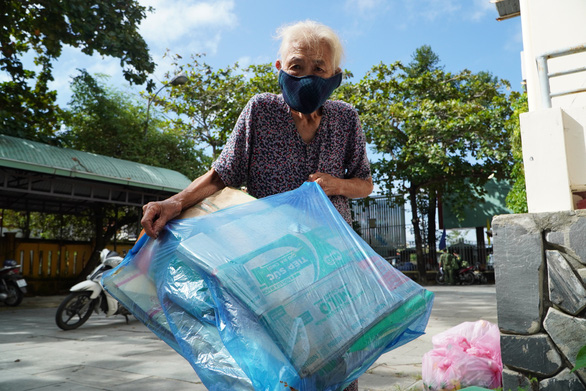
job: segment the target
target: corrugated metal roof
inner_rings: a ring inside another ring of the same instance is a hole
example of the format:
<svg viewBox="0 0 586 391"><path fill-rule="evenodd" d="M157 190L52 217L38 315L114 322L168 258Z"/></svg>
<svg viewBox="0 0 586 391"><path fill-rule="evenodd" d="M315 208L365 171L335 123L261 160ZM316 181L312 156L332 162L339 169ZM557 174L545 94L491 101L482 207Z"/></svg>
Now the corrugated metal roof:
<svg viewBox="0 0 586 391"><path fill-rule="evenodd" d="M519 0L492 0L493 3L495 3L497 10L499 14L499 18L496 19L500 21L521 15L520 14L520 7Z"/></svg>
<svg viewBox="0 0 586 391"><path fill-rule="evenodd" d="M37 142L4 135L0 135L0 166L67 177L91 180L173 192L181 191L190 184L191 180L181 173L171 170L142 164L120 159L64 148L60 148Z"/></svg>

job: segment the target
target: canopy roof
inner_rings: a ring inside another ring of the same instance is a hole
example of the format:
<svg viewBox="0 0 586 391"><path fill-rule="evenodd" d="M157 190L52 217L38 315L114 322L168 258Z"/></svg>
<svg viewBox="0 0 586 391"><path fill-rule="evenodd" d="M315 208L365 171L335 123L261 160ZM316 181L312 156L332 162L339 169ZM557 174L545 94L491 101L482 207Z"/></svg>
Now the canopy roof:
<svg viewBox="0 0 586 391"><path fill-rule="evenodd" d="M443 224L440 228L450 229L461 228L467 228L486 227L492 222L492 218L497 215L513 213L506 206L506 197L512 187L507 181L497 181L493 179L487 182L485 186L486 193L482 197L482 201L475 203L470 203L465 207L463 220L458 220L454 212L452 207L448 201L443 201L442 206Z"/></svg>
<svg viewBox="0 0 586 391"><path fill-rule="evenodd" d="M140 206L152 200L163 199L184 189L192 181L179 172L105 156L64 148L60 148L37 142L4 135L0 135L0 207L8 209L41 211L55 213L74 213L78 210L89 207L96 203L112 203L131 206Z"/></svg>

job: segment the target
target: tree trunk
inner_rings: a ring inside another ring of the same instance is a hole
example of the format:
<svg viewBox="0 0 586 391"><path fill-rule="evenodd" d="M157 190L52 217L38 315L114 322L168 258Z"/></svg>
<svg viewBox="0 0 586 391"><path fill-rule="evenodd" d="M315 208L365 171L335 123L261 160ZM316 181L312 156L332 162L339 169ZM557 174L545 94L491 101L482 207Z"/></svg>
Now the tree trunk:
<svg viewBox="0 0 586 391"><path fill-rule="evenodd" d="M420 227L417 208L417 190L413 187L409 189L409 196L410 204L412 212L412 221L415 240L417 262L418 278L419 283L424 283L426 280L426 269L425 262L423 254L423 247Z"/></svg>
<svg viewBox="0 0 586 391"><path fill-rule="evenodd" d="M481 265L479 266L485 267L486 265L487 252L484 238L485 236L484 231L484 227L476 227L477 250L477 262Z"/></svg>
<svg viewBox="0 0 586 391"><path fill-rule="evenodd" d="M104 218L106 214L103 208L97 207L99 208L94 209L94 246L92 253L88 262L78 276L78 280L84 280L88 274L90 274L97 266L100 261L99 256L99 252L106 247L107 243L110 241L117 231L119 226L123 226L132 222L136 219L136 215L128 212L121 220L117 220L112 224L104 225Z"/></svg>
<svg viewBox="0 0 586 391"><path fill-rule="evenodd" d="M105 247L112 235L112 230L108 227L104 227L104 208L98 206L93 210L94 230L94 247L90 256L90 258L84 267L79 273L77 277L79 281L85 280L86 276L92 272L98 265L100 261L100 251Z"/></svg>
<svg viewBox="0 0 586 391"><path fill-rule="evenodd" d="M435 191L431 191L429 197L429 202L427 216L428 214L428 249L429 259L433 262L432 266L435 266L437 257L436 248L436 214L437 200Z"/></svg>
<svg viewBox="0 0 586 391"><path fill-rule="evenodd" d="M103 227L103 219L104 214L103 212L103 208L99 207L99 206L93 209L94 233L94 246L91 253L90 257L88 261L84 267L80 272L77 277L77 281L82 281L95 269L98 264L99 260L99 256L98 252L102 249L105 243L103 236L104 232Z"/></svg>
<svg viewBox="0 0 586 391"><path fill-rule="evenodd" d="M23 231L23 238L25 239L29 239L30 237L31 230L30 229L30 212L28 209L26 212L25 223Z"/></svg>

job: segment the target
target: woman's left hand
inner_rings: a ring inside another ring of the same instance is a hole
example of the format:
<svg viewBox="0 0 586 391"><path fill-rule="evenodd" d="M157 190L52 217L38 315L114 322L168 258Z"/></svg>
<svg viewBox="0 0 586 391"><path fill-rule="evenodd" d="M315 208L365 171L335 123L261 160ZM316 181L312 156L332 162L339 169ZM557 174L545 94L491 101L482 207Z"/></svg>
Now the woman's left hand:
<svg viewBox="0 0 586 391"><path fill-rule="evenodd" d="M308 179L309 181L318 183L328 196L338 195L342 195L349 198L361 198L370 195L373 189L372 178L365 179L355 178L344 179L338 178L326 173L317 172L310 175Z"/></svg>
<svg viewBox="0 0 586 391"><path fill-rule="evenodd" d="M318 172L310 175L308 179L311 182L315 182L320 185L324 192L329 196L335 195L339 195L340 193L339 183L340 179L333 176L329 174Z"/></svg>

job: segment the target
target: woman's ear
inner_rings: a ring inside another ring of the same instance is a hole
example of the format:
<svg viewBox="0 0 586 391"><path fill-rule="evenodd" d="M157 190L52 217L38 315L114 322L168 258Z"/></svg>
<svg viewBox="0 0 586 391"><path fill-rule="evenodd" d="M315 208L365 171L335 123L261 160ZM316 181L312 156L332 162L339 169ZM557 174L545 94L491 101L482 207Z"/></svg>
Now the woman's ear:
<svg viewBox="0 0 586 391"><path fill-rule="evenodd" d="M281 61L280 60L276 60L275 65L276 69L280 71L282 67Z"/></svg>

